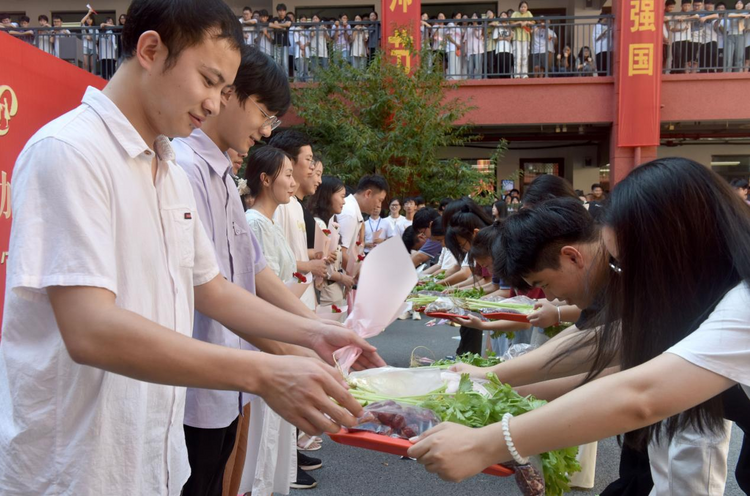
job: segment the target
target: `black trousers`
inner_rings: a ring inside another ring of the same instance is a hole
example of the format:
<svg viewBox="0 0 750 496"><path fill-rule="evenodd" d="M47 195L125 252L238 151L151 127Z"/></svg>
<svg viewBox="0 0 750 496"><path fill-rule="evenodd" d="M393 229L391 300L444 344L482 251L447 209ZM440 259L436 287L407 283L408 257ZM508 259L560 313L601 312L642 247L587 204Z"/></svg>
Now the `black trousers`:
<svg viewBox="0 0 750 496"><path fill-rule="evenodd" d="M458 347L456 351L457 356L468 352L480 354L482 351L483 331L463 326L460 326L460 335L461 339Z"/></svg>
<svg viewBox="0 0 750 496"><path fill-rule="evenodd" d="M647 451L639 451L625 445L622 449L619 471L619 479L612 483L602 492L600 496L648 496L653 486L653 481L651 477L649 458ZM745 433L735 471L735 475L739 486L746 494L750 494L750 439L747 434L750 429L750 400L740 386L735 386L721 394L724 407L724 417L734 422Z"/></svg>
<svg viewBox="0 0 750 496"><path fill-rule="evenodd" d="M228 427L216 429L202 429L184 425L186 444L191 471L191 475L183 488L182 496L221 496L225 467L234 447L239 418L238 416Z"/></svg>
<svg viewBox="0 0 750 496"><path fill-rule="evenodd" d="M609 73L610 55L610 51L604 51L599 53L595 55L596 64L596 68L599 76L607 76Z"/></svg>

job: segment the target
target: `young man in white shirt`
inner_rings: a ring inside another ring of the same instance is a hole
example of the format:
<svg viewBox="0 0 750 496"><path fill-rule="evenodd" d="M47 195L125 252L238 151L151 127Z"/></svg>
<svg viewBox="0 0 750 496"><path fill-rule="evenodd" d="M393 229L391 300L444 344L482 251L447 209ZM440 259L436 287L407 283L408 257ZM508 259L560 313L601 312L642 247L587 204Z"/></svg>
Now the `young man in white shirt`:
<svg viewBox="0 0 750 496"><path fill-rule="evenodd" d="M350 342L364 347L372 358L373 348L339 327L291 315L257 298L221 277L211 245L202 226L189 182L184 172L172 163L173 151L166 136L186 136L220 110L220 95L231 86L240 63L241 29L230 8L219 0L135 0L130 6L123 41L123 64L103 92L89 88L80 107L49 123L28 142L15 165L12 227L0 361L0 484L4 495L59 494L94 495L101 493L179 495L190 471L182 428L186 387L242 391L260 395L284 417L307 432L337 431L340 424L351 425L361 409L345 391L336 370L315 359L274 356L218 346L191 339L194 308L244 337L273 339L309 347L324 357ZM344 408L334 405L328 398L333 396Z"/></svg>
<svg viewBox="0 0 750 496"><path fill-rule="evenodd" d="M284 232L286 238L297 260L297 271L305 275L308 281L312 281L311 276L325 277L327 273L327 261L320 259L310 260L303 208L300 201L304 197L314 193L316 188L313 173L315 164L313 158L311 140L302 133L292 130L287 130L276 135L269 141L269 145L285 151L292 157L295 183L299 186L288 204L283 204L278 207L274 215L274 222L278 223ZM314 287L311 283L300 299L310 308L314 310L316 306Z"/></svg>
<svg viewBox="0 0 750 496"><path fill-rule="evenodd" d="M394 236L395 226L386 218L381 218L381 207L377 207L370 212L370 216L365 223L365 254L369 253L375 247L387 239Z"/></svg>
<svg viewBox="0 0 750 496"><path fill-rule="evenodd" d="M352 247L358 243L362 244L364 240L364 220L361 212L372 212L375 208L382 209L382 203L388 192L388 185L385 179L379 175L367 175L360 180L356 192L346 197L344 206L341 213L337 216L341 238L343 260L348 261L348 253Z"/></svg>
<svg viewBox="0 0 750 496"><path fill-rule="evenodd" d="M231 171L233 166L226 154L231 148L245 154L256 141L268 136L281 122L277 116L285 113L292 102L288 82L282 68L254 47L245 45L241 49L242 59L233 87L222 97L222 111L218 116L208 119L201 129L197 129L187 138L178 138L173 141L177 162L187 173L196 198L199 215L216 252L222 276L280 308L306 318L318 318L285 285L266 264L263 254L252 233L246 227L244 211ZM187 393L185 419L185 433L192 474L183 490L183 496L221 493L225 465L234 447L236 431L249 422L249 410L240 422L240 406L250 402L250 395L234 392L190 388ZM257 349L217 322L197 311L192 337L209 342L238 349ZM310 356L308 350L272 341L251 340L252 344L269 353Z"/></svg>

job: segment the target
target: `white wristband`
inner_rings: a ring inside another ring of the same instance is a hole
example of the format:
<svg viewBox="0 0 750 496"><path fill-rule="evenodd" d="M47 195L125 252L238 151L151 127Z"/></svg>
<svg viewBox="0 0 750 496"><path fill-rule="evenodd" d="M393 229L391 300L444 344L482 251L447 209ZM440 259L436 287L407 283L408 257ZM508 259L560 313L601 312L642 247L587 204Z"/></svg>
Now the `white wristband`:
<svg viewBox="0 0 750 496"><path fill-rule="evenodd" d="M510 434L509 427L509 420L514 416L510 413L505 413L502 418L501 423L504 438L509 452L515 461L520 465L524 465L528 463L529 459L528 457L525 458L521 457L515 447Z"/></svg>

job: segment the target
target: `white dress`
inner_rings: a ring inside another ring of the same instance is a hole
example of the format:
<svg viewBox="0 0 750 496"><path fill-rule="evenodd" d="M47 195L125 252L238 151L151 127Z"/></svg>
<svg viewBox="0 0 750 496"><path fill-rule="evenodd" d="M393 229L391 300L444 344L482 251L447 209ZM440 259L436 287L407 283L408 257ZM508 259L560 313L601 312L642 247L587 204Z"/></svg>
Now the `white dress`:
<svg viewBox="0 0 750 496"><path fill-rule="evenodd" d="M276 414L260 397L254 397L251 403L251 411L248 435L247 455L245 461L239 493L252 492L253 496L270 496L274 492L288 494L290 484L296 480L297 457L296 446L296 428ZM245 212L247 222L260 245L269 267L284 281L291 280L296 269L296 260L281 228L257 210L251 209Z"/></svg>

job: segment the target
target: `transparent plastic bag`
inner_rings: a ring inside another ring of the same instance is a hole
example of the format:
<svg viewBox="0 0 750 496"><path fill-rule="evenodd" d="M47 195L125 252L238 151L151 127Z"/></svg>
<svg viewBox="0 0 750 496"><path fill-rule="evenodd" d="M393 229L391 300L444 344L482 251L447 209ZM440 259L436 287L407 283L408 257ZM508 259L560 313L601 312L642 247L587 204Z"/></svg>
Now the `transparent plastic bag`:
<svg viewBox="0 0 750 496"><path fill-rule="evenodd" d="M463 316L468 314L467 311L459 306L456 301L449 297L442 296L425 307L425 313L432 313L434 312L447 313L458 316Z"/></svg>
<svg viewBox="0 0 750 496"><path fill-rule="evenodd" d="M510 298L506 298L495 296L485 297L480 299L482 300L495 303L499 303L517 305L525 305L533 307L537 302L537 301L526 296L517 296ZM489 313L500 312L527 315L531 312L531 310L503 307L489 306L486 308L479 309L480 313Z"/></svg>
<svg viewBox="0 0 750 496"><path fill-rule="evenodd" d="M541 459L539 456L534 456L529 459L528 464L523 465L519 465L514 462L505 465L509 467L513 467L515 471L515 481L523 496L544 496L546 492L545 484Z"/></svg>
<svg viewBox="0 0 750 496"><path fill-rule="evenodd" d="M364 414L358 419L358 425L350 430L366 431L397 438L409 439L420 435L440 423L439 417L432 411L425 408L408 405L403 405L391 400L369 404L364 410Z"/></svg>
<svg viewBox="0 0 750 496"><path fill-rule="evenodd" d="M436 367L402 368L391 367L382 367L349 373L347 380L351 386L383 396L394 398L426 395L444 386L446 381L442 375L443 369Z"/></svg>
<svg viewBox="0 0 750 496"><path fill-rule="evenodd" d="M502 358L504 362L505 361L521 356L537 348L537 346L529 344L523 343L519 343L511 346L505 353Z"/></svg>

